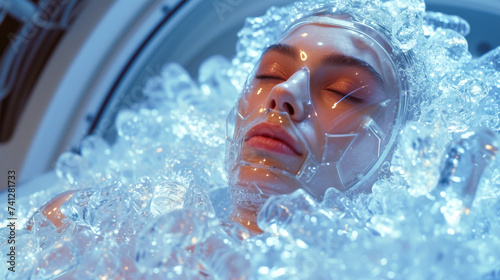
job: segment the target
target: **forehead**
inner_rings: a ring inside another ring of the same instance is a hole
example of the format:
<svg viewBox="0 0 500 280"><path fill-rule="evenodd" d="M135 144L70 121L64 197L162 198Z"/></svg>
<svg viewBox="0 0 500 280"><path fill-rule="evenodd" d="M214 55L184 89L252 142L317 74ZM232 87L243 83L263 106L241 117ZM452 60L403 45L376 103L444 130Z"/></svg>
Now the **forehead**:
<svg viewBox="0 0 500 280"><path fill-rule="evenodd" d="M357 58L366 62L372 66L377 72L381 73L385 81L388 73L392 70L381 47L368 37L360 33L340 27L329 26L319 24L309 23L296 27L279 42L293 46L304 52L312 62L333 53L336 53Z"/></svg>

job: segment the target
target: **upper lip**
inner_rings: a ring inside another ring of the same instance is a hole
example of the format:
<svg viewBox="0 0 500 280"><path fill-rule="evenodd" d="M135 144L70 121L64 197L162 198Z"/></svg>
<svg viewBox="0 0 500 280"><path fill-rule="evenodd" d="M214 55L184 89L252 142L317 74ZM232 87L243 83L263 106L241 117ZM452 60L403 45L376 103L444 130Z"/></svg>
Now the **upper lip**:
<svg viewBox="0 0 500 280"><path fill-rule="evenodd" d="M298 141L297 141L296 137L294 137L281 125L272 124L268 123L260 123L255 126L248 132L246 136L245 141L255 136L259 136L266 137L280 141L287 145L298 155L302 155L302 151Z"/></svg>

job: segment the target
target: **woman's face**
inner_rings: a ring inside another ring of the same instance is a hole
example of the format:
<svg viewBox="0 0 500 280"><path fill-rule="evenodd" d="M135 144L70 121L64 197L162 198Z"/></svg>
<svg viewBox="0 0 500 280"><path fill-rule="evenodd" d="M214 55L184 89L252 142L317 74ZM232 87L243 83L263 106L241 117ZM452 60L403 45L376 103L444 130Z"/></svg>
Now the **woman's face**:
<svg viewBox="0 0 500 280"><path fill-rule="evenodd" d="M305 24L294 29L284 38L266 50L248 81L247 87L237 103L237 112L234 122L234 134L229 136L233 142L229 160L232 164L229 168L233 196L246 196L241 200L236 199L236 203L250 204L247 199L253 199L256 206L269 195L290 193L302 187L320 199L328 187L335 187L344 191L358 181L376 161L391 132L397 113L396 105L398 101L391 65L382 51L371 39L351 30L319 24Z"/></svg>

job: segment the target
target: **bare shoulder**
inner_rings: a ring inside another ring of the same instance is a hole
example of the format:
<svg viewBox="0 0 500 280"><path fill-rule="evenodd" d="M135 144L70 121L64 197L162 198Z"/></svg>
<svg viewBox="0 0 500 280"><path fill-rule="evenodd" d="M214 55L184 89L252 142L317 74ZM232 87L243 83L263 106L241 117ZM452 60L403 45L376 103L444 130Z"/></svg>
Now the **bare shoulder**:
<svg viewBox="0 0 500 280"><path fill-rule="evenodd" d="M60 210L61 205L65 202L71 198L76 191L68 191L58 195L52 199L47 203L40 208L40 212L52 222L56 228L60 227L62 224L62 219L66 218ZM28 224L26 229L31 230L32 220Z"/></svg>

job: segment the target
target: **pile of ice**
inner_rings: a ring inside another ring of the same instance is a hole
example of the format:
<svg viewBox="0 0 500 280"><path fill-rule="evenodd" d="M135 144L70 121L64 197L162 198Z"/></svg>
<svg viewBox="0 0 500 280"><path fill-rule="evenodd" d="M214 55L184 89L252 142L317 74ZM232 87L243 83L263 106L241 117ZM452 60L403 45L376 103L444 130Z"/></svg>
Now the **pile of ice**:
<svg viewBox="0 0 500 280"><path fill-rule="evenodd" d="M18 201L18 211L25 219L33 214L33 230L17 230L17 271L4 273L5 278L60 279L197 279L401 279L500 279L500 160L496 156L499 145L500 119L500 47L477 59L471 59L464 36L469 27L462 19L435 13L424 13L424 4L417 0L398 1L346 0L342 1L308 1L283 8L273 8L263 17L248 19L239 36L238 53L232 63L219 56L208 59L200 68L198 81L194 81L178 64L164 65L161 76L151 78L144 89L147 100L119 113L115 123L119 137L112 146L95 134L84 138L79 153L63 153L57 161L56 170L61 179L57 186ZM224 135L225 118L251 69L265 47L274 41L283 29L294 20L325 4L334 3L340 9L365 17L367 21L383 22L393 33L394 39L411 59L410 114L391 162L383 164L393 174L374 183L373 193L350 197L330 188L322 202L315 201L302 191L269 199L259 215L258 224L266 233L254 237L242 226L227 219L230 208L224 164ZM61 209L68 218L58 230L36 209L55 194L70 189L79 190ZM9 229L2 228L1 251L5 257L9 245L5 238Z"/></svg>

